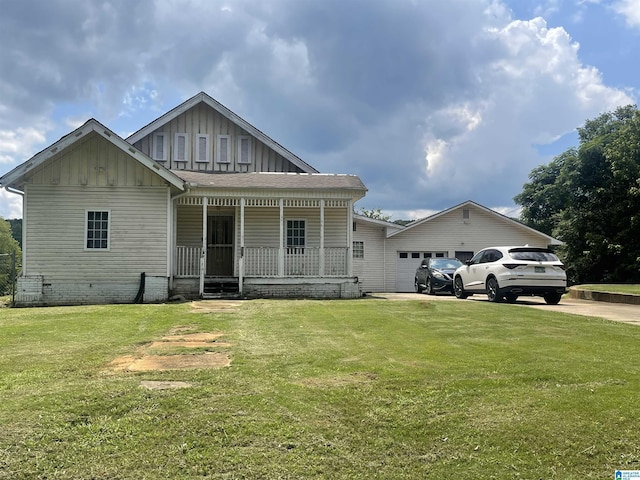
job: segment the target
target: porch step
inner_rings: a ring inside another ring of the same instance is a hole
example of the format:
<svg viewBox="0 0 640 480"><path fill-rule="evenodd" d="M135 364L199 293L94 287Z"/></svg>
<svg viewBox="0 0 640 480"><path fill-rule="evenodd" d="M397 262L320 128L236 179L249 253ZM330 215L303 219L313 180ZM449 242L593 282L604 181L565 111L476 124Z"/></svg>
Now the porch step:
<svg viewBox="0 0 640 480"><path fill-rule="evenodd" d="M204 289L203 296L210 298L211 296L215 296L215 298L219 298L219 296L223 296L227 297L235 294L239 295L239 282L237 278L232 277L216 278L206 278L204 284Z"/></svg>

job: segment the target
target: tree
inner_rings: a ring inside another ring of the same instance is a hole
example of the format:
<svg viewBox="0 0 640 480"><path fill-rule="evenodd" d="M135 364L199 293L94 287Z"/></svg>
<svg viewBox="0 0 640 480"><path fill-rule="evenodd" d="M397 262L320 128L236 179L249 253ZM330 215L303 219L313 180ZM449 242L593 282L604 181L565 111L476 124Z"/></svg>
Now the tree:
<svg viewBox="0 0 640 480"><path fill-rule="evenodd" d="M636 106L626 106L587 121L579 130L579 146L568 150L554 159L551 163L534 169L520 194L513 199L523 207L521 220L528 225L555 236L564 242L560 252L569 267L569 277L572 282L640 282L640 112Z"/></svg>
<svg viewBox="0 0 640 480"><path fill-rule="evenodd" d="M4 295L10 292L10 287L13 282L13 272L11 268L13 260L9 256L15 255L16 259L16 262L20 262L21 251L17 241L12 236L11 228L9 222L0 217L0 256L0 283L0 295Z"/></svg>
<svg viewBox="0 0 640 480"><path fill-rule="evenodd" d="M363 216L379 220L388 221L390 220L391 216L383 213L381 208L373 209L367 209L362 207L357 213Z"/></svg>
<svg viewBox="0 0 640 480"><path fill-rule="evenodd" d="M8 221L10 225L12 233L13 238L17 241L20 247L22 248L22 219L9 219Z"/></svg>

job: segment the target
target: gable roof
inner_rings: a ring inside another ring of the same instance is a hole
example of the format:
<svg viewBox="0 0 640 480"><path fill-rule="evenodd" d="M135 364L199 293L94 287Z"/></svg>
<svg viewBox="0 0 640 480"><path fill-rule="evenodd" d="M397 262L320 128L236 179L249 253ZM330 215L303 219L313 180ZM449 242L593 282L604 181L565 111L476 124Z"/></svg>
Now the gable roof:
<svg viewBox="0 0 640 480"><path fill-rule="evenodd" d="M316 169L304 161L258 129L204 92L200 92L128 137L126 141L133 144L145 137L164 125L190 109L199 103L203 103L209 106L235 124L246 131L266 145L281 155L306 173L319 173Z"/></svg>
<svg viewBox="0 0 640 480"><path fill-rule="evenodd" d="M135 148L130 144L96 120L92 118L76 129L18 166L0 178L0 187L6 187L19 188L24 182L25 176L30 172L64 150L85 139L89 134L96 134L102 137L129 156L161 177L167 182L180 190L184 190L184 181L173 173L153 160L149 157Z"/></svg>
<svg viewBox="0 0 640 480"><path fill-rule="evenodd" d="M518 228L522 229L540 236L547 239L548 245L561 245L564 243L559 240L544 233L534 229L518 221L490 209L470 200L454 206L430 216L416 221L407 225L403 230L389 233L388 238L407 231L434 220L455 210L468 206L472 206L484 211L488 214L507 222Z"/></svg>

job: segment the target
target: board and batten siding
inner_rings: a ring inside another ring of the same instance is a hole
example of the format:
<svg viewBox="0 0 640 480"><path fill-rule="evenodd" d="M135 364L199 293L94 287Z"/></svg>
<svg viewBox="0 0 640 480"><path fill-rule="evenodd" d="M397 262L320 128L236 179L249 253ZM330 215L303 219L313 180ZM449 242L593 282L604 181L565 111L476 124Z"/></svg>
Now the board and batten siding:
<svg viewBox="0 0 640 480"><path fill-rule="evenodd" d="M386 228L379 225L363 222L356 222L356 229L353 233L353 241L360 241L364 242L364 259L356 258L353 259L353 274L358 277L364 292L380 292L384 291L384 260L384 245L386 234Z"/></svg>
<svg viewBox="0 0 640 480"><path fill-rule="evenodd" d="M302 172L302 170L278 153L252 136L246 131L208 105L199 103L150 134L136 142L134 146L152 158L153 139L155 133L164 133L167 152L167 160L159 163L170 169L183 169L197 171L236 172ZM186 134L187 146L187 161L177 161L174 157L174 143L176 139L176 134ZM197 135L208 135L209 142L208 157L206 162L196 161L196 151ZM218 154L219 135L230 136L229 163L221 163ZM240 138L249 136L250 148L250 157L247 163L239 162L238 154Z"/></svg>
<svg viewBox="0 0 640 480"><path fill-rule="evenodd" d="M528 245L543 247L547 247L547 241L545 237L506 219L472 206L465 207L451 211L415 227L406 229L401 233L386 240L385 268L386 272L385 289L389 291L395 291L397 283L396 274L397 261L399 252L446 252L446 256L455 256L455 251L466 251L475 252L490 246ZM469 219L463 219L463 209L469 209ZM421 261L417 259L416 268Z"/></svg>
<svg viewBox="0 0 640 480"><path fill-rule="evenodd" d="M29 178L29 185L104 187L125 186L165 186L165 182L160 176L133 159L127 154L97 134L92 133L68 150L66 150L34 169Z"/></svg>

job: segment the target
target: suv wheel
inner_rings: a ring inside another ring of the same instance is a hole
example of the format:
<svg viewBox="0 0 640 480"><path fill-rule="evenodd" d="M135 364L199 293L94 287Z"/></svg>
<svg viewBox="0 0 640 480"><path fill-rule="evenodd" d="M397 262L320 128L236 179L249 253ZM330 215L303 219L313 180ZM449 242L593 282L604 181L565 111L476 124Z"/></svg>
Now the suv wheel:
<svg viewBox="0 0 640 480"><path fill-rule="evenodd" d="M461 277L457 276L454 280L454 293L457 299L466 299L469 295L465 292L463 282Z"/></svg>
<svg viewBox="0 0 640 480"><path fill-rule="evenodd" d="M562 295L562 294L553 292L555 293L550 293L544 294L543 298L544 298L545 302L550 305L555 305L559 303L561 299Z"/></svg>
<svg viewBox="0 0 640 480"><path fill-rule="evenodd" d="M497 280L493 277L490 277L486 282L487 297L490 302L500 302L499 288Z"/></svg>

